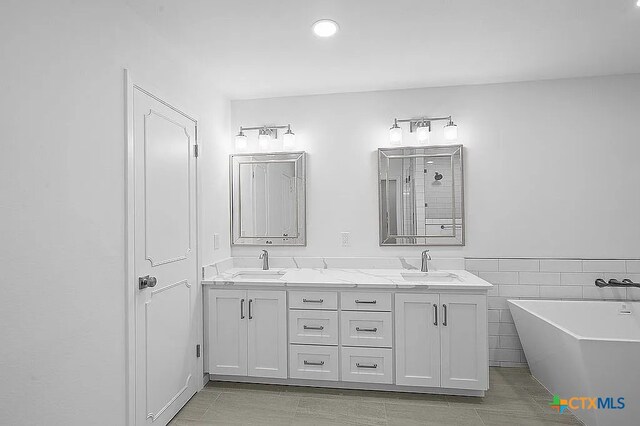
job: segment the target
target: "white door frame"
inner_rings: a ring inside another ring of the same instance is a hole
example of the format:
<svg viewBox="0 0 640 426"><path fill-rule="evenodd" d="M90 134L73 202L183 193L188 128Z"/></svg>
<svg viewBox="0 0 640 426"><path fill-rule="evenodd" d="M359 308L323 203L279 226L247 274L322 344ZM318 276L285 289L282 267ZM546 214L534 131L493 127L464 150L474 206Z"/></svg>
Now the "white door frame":
<svg viewBox="0 0 640 426"><path fill-rule="evenodd" d="M134 170L135 165L133 123L133 90L137 89L152 97L195 123L195 143L200 150L200 142L198 136L198 120L186 114L183 110L172 105L133 82L129 69L124 69L125 121L125 231L125 330L125 393L126 397L125 424L129 426L135 426L136 368L135 352L136 348L135 331L136 327L135 306L135 300L137 292L137 275L135 269L134 245L135 231L135 203ZM198 156L195 160L196 190L196 242L195 246L196 258L196 288L201 289L199 238L200 204L200 182L198 168ZM195 378L197 387L202 387L203 375ZM202 327L198 332L199 337L198 341L202 349L203 339ZM201 350L201 356L197 363L203 367L203 358ZM199 309L200 317L203 309ZM145 83L145 87L151 87ZM201 301L201 296L197 299Z"/></svg>

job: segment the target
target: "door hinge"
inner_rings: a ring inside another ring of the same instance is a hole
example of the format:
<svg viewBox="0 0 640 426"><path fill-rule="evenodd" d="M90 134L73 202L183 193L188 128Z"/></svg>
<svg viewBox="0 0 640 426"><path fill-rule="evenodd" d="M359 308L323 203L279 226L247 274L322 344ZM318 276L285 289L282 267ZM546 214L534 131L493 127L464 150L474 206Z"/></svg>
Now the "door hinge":
<svg viewBox="0 0 640 426"><path fill-rule="evenodd" d="M194 144L194 156L197 158L199 155L199 146L198 144Z"/></svg>
<svg viewBox="0 0 640 426"><path fill-rule="evenodd" d="M196 347L196 357L199 358L201 353L200 350L200 344L197 344Z"/></svg>

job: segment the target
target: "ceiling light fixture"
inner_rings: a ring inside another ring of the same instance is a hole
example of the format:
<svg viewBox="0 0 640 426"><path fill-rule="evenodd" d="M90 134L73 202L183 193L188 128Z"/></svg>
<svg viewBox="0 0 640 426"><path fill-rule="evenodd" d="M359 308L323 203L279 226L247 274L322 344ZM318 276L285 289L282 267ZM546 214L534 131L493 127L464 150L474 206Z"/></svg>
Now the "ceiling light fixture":
<svg viewBox="0 0 640 426"><path fill-rule="evenodd" d="M335 21L328 19L323 19L314 23L312 27L315 34L319 37L325 38L330 37L336 34L338 30L338 25Z"/></svg>
<svg viewBox="0 0 640 426"><path fill-rule="evenodd" d="M402 123L409 123L409 129L412 134L415 131L418 143L424 144L429 142L432 122L439 121L448 121L444 128L444 138L448 141L453 141L457 139L457 126L453 123L451 115L444 117L427 117L404 119L394 119L394 123L390 130L390 143L393 145L402 145L402 128L397 124Z"/></svg>
<svg viewBox="0 0 640 426"><path fill-rule="evenodd" d="M235 146L237 151L244 151L247 149L248 139L244 132L249 131L258 131L258 149L261 151L267 151L270 149L272 141L278 139L278 129L286 129L286 131L283 135L282 139L284 150L293 150L295 146L295 135L291 129L290 123L285 125L266 125L250 127L245 127L241 126L239 132L235 137Z"/></svg>

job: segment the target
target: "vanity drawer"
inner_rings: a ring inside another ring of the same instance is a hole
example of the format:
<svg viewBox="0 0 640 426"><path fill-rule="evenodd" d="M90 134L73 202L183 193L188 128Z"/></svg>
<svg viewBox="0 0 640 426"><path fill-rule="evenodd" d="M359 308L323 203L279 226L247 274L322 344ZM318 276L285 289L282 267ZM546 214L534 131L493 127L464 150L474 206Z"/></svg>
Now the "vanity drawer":
<svg viewBox="0 0 640 426"><path fill-rule="evenodd" d="M339 374L338 371L338 346L314 346L290 345L289 367L290 373L290 378L303 379L323 380L338 381Z"/></svg>
<svg viewBox="0 0 640 426"><path fill-rule="evenodd" d="M342 381L376 383L386 383L390 384L393 382L392 373L392 349L368 348L360 348L342 347Z"/></svg>
<svg viewBox="0 0 640 426"><path fill-rule="evenodd" d="M392 314L389 312L363 312L341 311L341 327L342 345L351 346L392 347L392 332L393 328L392 321Z"/></svg>
<svg viewBox="0 0 640 426"><path fill-rule="evenodd" d="M391 311L392 302L391 301L391 293L353 292L341 292L342 310L385 311Z"/></svg>
<svg viewBox="0 0 640 426"><path fill-rule="evenodd" d="M314 309L337 310L337 292L322 292L300 291L289 291L289 307L292 309Z"/></svg>
<svg viewBox="0 0 640 426"><path fill-rule="evenodd" d="M289 335L290 343L310 344L331 345L338 345L338 311L308 310L289 310Z"/></svg>

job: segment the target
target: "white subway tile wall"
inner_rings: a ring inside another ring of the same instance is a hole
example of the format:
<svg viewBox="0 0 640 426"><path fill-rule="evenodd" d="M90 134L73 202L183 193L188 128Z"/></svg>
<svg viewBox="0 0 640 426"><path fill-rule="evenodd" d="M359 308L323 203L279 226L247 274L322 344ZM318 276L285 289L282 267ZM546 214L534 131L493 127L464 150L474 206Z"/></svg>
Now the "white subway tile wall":
<svg viewBox="0 0 640 426"><path fill-rule="evenodd" d="M534 298L572 300L629 300L640 301L640 288L599 288L594 284L597 278L608 280L612 278L622 279L627 278L640 283L640 260L611 259L607 260L591 259L508 259L486 258L467 258L465 262L467 270L494 284L488 295L488 306L490 366L511 367L526 366L526 360L507 303L507 299L527 299Z"/></svg>

